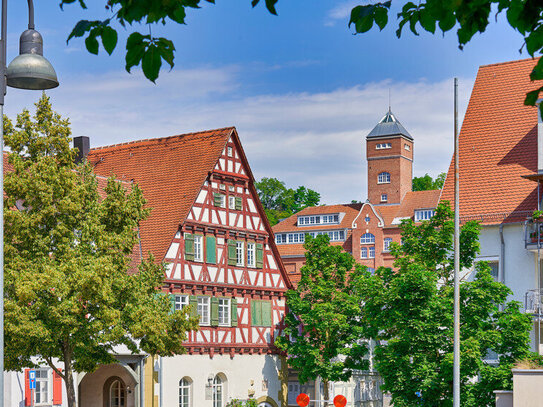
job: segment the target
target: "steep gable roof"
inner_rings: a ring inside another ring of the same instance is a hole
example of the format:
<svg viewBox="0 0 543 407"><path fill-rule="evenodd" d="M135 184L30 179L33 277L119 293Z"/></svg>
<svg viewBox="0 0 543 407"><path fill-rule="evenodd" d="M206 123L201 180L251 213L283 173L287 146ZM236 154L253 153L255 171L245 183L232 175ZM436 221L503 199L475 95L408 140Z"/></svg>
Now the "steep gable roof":
<svg viewBox="0 0 543 407"><path fill-rule="evenodd" d="M162 138L150 139L90 149L88 160L94 167L95 173L107 177L113 175L118 179L136 183L141 187L151 209L151 216L141 223L140 234L144 257L151 251L157 260L162 260L180 224L186 217L203 183L212 169L230 137L236 132L234 127L225 128Z"/></svg>
<svg viewBox="0 0 543 407"><path fill-rule="evenodd" d="M522 220L537 207L537 184L521 177L537 171L537 108L523 105L525 94L541 85L541 82L531 82L529 76L538 59L527 59L480 67L473 89L459 137L460 179L460 212L461 220L477 219L486 224L496 224ZM454 198L454 161L451 160L441 199L452 203Z"/></svg>

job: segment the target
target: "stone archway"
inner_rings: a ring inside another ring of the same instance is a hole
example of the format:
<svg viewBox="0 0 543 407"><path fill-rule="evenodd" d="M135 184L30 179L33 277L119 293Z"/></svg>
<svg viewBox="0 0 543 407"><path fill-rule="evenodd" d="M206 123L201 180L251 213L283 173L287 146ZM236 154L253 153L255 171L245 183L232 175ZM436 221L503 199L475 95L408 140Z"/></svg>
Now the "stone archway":
<svg viewBox="0 0 543 407"><path fill-rule="evenodd" d="M261 407L278 407L277 403L271 397L267 396L262 396L256 400L258 406Z"/></svg>
<svg viewBox="0 0 543 407"><path fill-rule="evenodd" d="M136 407L137 398L138 382L137 377L133 371L128 367L118 363L100 366L95 372L85 374L79 385L79 407L109 407L110 389L111 385L117 380L120 384L124 392L124 407Z"/></svg>

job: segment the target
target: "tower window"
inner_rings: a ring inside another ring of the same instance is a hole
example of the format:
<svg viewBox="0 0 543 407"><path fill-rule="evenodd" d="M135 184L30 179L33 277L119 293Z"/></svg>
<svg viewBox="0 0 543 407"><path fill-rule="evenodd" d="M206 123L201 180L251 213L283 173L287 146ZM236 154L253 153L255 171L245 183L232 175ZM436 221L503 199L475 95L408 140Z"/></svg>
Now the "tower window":
<svg viewBox="0 0 543 407"><path fill-rule="evenodd" d="M375 236L372 234L370 233L366 233L361 236L361 244L370 244L375 243Z"/></svg>
<svg viewBox="0 0 543 407"><path fill-rule="evenodd" d="M410 151L410 145L408 144L404 144L405 150Z"/></svg>
<svg viewBox="0 0 543 407"><path fill-rule="evenodd" d="M381 194L381 202L387 202L388 199L387 194Z"/></svg>
<svg viewBox="0 0 543 407"><path fill-rule="evenodd" d="M380 143L376 144L376 149L386 149L391 148L391 143Z"/></svg>
<svg viewBox="0 0 543 407"><path fill-rule="evenodd" d="M390 180L390 173L386 172L383 172L378 175L378 184L388 183L392 182Z"/></svg>

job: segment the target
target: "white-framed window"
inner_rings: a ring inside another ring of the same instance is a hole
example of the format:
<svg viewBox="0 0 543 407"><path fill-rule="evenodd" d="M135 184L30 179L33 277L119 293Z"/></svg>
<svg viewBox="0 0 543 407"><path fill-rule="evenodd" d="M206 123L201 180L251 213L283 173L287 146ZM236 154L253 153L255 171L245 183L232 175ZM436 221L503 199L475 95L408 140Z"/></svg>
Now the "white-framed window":
<svg viewBox="0 0 543 407"><path fill-rule="evenodd" d="M361 236L360 244L370 244L375 243L375 237L373 234L369 233L366 233Z"/></svg>
<svg viewBox="0 0 543 407"><path fill-rule="evenodd" d="M386 149L391 148L391 143L380 143L376 144L376 149Z"/></svg>
<svg viewBox="0 0 543 407"><path fill-rule="evenodd" d="M369 254L368 258L375 258L375 248L376 247L372 246L370 247L369 248Z"/></svg>
<svg viewBox="0 0 543 407"><path fill-rule="evenodd" d="M368 258L368 248L366 247L362 247L361 250L361 258L364 259Z"/></svg>
<svg viewBox="0 0 543 407"><path fill-rule="evenodd" d="M234 186L229 186L228 188L229 192L234 192L235 190Z"/></svg>
<svg viewBox="0 0 543 407"><path fill-rule="evenodd" d="M385 238L384 241L383 247L383 251L388 252L390 251L390 245L392 242L392 238Z"/></svg>
<svg viewBox="0 0 543 407"><path fill-rule="evenodd" d="M209 325L210 321L210 297L198 297L197 300L197 312L200 317L200 325Z"/></svg>
<svg viewBox="0 0 543 407"><path fill-rule="evenodd" d="M233 148L230 146L228 146L227 149L227 153L228 157L232 157L233 155Z"/></svg>
<svg viewBox="0 0 543 407"><path fill-rule="evenodd" d="M410 145L408 144L404 144L404 146L405 150L410 151Z"/></svg>
<svg viewBox="0 0 543 407"><path fill-rule="evenodd" d="M287 235L285 234L276 234L275 237L276 243L279 244L287 243Z"/></svg>
<svg viewBox="0 0 543 407"><path fill-rule="evenodd" d="M423 209L419 210L415 210L415 221L418 221L429 220L433 217L435 213L435 209Z"/></svg>
<svg viewBox="0 0 543 407"><path fill-rule="evenodd" d="M126 389L123 383L119 380L114 380L110 387L110 407L125 407L126 403Z"/></svg>
<svg viewBox="0 0 543 407"><path fill-rule="evenodd" d="M219 375L216 375L213 381L212 388L212 403L213 407L223 407L223 384L222 380Z"/></svg>
<svg viewBox="0 0 543 407"><path fill-rule="evenodd" d="M230 318L230 299L228 298L219 298L218 301L218 320L219 326L230 326L231 323Z"/></svg>
<svg viewBox="0 0 543 407"><path fill-rule="evenodd" d="M387 194L381 194L381 202L387 202L388 198Z"/></svg>
<svg viewBox="0 0 543 407"><path fill-rule="evenodd" d="M236 199L235 201L235 196L232 196L232 195L228 197L229 206L228 204L229 209L235 209L236 205L235 206Z"/></svg>
<svg viewBox="0 0 543 407"><path fill-rule="evenodd" d="M239 266L244 266L244 242L242 241L236 241L236 265Z"/></svg>
<svg viewBox="0 0 543 407"><path fill-rule="evenodd" d="M254 242L248 242L247 245L247 266L250 267L255 267L255 260L256 246Z"/></svg>
<svg viewBox="0 0 543 407"><path fill-rule="evenodd" d="M49 386L50 382L49 375L49 369L35 369L36 377L35 400L35 405L40 405L49 404Z"/></svg>
<svg viewBox="0 0 543 407"><path fill-rule="evenodd" d="M183 377L179 382L179 407L191 407L192 387L192 382L189 378Z"/></svg>
<svg viewBox="0 0 543 407"><path fill-rule="evenodd" d="M310 215L298 216L297 220L298 226L303 226L321 224L339 224L339 214L328 214L326 215Z"/></svg>
<svg viewBox="0 0 543 407"><path fill-rule="evenodd" d="M201 262L203 261L203 236L201 235L194 235L194 261Z"/></svg>
<svg viewBox="0 0 543 407"><path fill-rule="evenodd" d="M185 307L189 305L189 296L187 295L175 295L175 310L181 310Z"/></svg>
<svg viewBox="0 0 543 407"><path fill-rule="evenodd" d="M224 184L220 184L219 187L220 190L226 190L226 186Z"/></svg>
<svg viewBox="0 0 543 407"><path fill-rule="evenodd" d="M390 173L386 172L382 172L378 174L378 184L388 183L392 182L389 180L391 180Z"/></svg>

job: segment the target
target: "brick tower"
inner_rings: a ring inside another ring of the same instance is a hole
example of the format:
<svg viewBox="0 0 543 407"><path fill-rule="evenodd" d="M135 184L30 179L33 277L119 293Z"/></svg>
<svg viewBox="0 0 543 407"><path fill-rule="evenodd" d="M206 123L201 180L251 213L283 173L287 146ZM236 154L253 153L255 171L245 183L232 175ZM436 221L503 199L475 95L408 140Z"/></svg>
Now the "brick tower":
<svg viewBox="0 0 543 407"><path fill-rule="evenodd" d="M374 204L399 204L406 193L412 189L412 170L414 143L413 138L396 118L389 108L388 112L366 137L366 143L368 167L368 200Z"/></svg>

